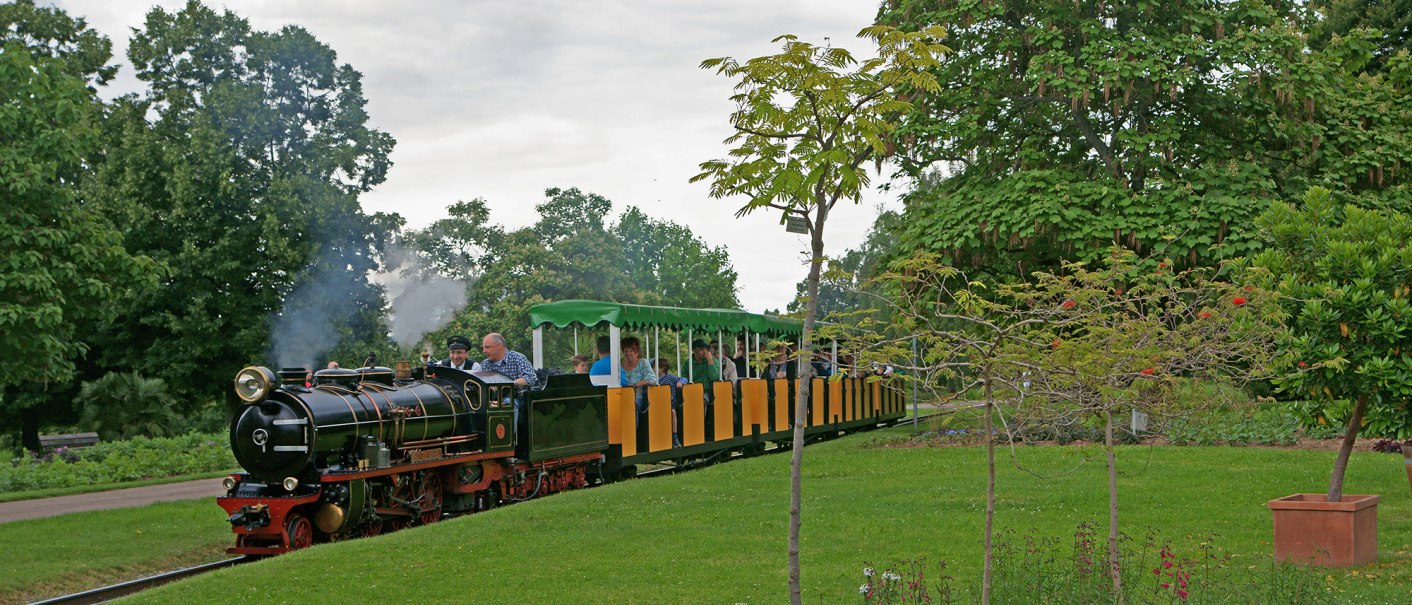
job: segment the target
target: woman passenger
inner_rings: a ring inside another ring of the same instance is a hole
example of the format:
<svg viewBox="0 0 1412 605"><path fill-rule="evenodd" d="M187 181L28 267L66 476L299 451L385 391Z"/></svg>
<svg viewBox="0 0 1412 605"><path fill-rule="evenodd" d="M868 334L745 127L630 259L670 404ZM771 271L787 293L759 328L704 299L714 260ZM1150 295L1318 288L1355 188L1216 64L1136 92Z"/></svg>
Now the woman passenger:
<svg viewBox="0 0 1412 605"><path fill-rule="evenodd" d="M641 357L641 343L636 337L626 337L621 342L622 359L621 368L621 387L637 387L637 409L639 414L646 411L646 391L643 387L656 384L656 377L649 362Z"/></svg>

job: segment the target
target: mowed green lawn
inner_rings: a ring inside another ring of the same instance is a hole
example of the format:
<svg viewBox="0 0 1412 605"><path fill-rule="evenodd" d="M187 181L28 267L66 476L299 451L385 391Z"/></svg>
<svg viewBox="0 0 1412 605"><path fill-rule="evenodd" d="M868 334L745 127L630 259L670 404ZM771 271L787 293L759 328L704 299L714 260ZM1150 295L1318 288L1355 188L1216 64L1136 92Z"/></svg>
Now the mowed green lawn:
<svg viewBox="0 0 1412 605"><path fill-rule="evenodd" d="M211 574L139 595L137 602L169 603L212 602L287 603L332 602L598 603L777 603L787 601L786 547L789 457L772 455L716 466L672 477L633 481L561 495L376 538L323 546ZM874 435L861 435L812 446L805 450L806 483L802 551L806 603L856 602L864 563L916 558L945 559L959 583L978 587L984 510L984 451L977 447L898 449L866 447ZM1271 520L1265 501L1299 491L1322 491L1334 453L1255 448L1130 447L1121 449L1121 504L1125 531L1139 538L1152 528L1181 540L1199 541L1212 532L1237 565L1265 565L1270 559ZM1089 520L1104 528L1107 498L1103 468L1097 451L1078 447L1027 447L1017 450L1021 470L1001 459L997 528L1023 532L1033 530L1067 540L1078 523ZM1357 572L1327 572L1340 603L1400 603L1412 601L1412 498L1400 456L1359 453L1349 472L1347 492L1380 494L1380 562ZM1041 479L1029 471L1060 476ZM1069 472L1087 456L1094 460Z"/></svg>
<svg viewBox="0 0 1412 605"><path fill-rule="evenodd" d="M0 524L0 603L20 603L71 593L178 568L225 558L224 550L231 542L229 525L212 498L153 504L145 507L77 513Z"/></svg>

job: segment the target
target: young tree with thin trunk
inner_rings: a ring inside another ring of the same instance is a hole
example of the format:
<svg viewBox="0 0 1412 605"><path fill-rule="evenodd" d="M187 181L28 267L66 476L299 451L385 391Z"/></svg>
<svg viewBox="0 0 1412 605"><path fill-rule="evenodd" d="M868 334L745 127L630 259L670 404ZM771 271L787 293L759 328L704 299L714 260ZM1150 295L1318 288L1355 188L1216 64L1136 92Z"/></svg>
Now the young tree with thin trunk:
<svg viewBox="0 0 1412 605"><path fill-rule="evenodd" d="M938 42L940 30L935 27L911 34L881 25L863 29L859 35L878 44L878 57L859 61L846 49L812 45L788 34L774 39L782 44L782 52L741 62L729 57L705 60L700 66L737 81L735 86L737 110L729 117L735 133L724 142L732 147L729 158L704 162L692 182L709 180L713 198L743 196L748 199L736 216L767 209L781 211L781 219L804 218L811 238L807 301L799 355L808 359L815 325L819 276L824 259L823 234L830 211L841 200L858 201L869 179L865 164L880 161L892 151L893 120L911 108L911 97L939 91L938 83L928 72L948 50ZM802 450L811 376L809 364L802 364L794 424L789 537L789 581L792 605L801 604L799 557Z"/></svg>

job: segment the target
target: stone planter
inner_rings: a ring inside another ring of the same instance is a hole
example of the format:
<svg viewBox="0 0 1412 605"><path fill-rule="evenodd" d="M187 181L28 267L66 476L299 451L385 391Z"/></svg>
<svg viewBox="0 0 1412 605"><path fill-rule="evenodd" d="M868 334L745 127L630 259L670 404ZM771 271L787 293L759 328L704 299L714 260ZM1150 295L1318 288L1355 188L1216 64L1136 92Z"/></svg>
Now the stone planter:
<svg viewBox="0 0 1412 605"><path fill-rule="evenodd" d="M1363 565L1377 560L1377 505L1380 499L1378 495L1344 495L1341 502L1327 503L1325 494L1296 494L1267 502L1273 514L1275 557L1281 562L1305 563L1322 567L1342 567Z"/></svg>

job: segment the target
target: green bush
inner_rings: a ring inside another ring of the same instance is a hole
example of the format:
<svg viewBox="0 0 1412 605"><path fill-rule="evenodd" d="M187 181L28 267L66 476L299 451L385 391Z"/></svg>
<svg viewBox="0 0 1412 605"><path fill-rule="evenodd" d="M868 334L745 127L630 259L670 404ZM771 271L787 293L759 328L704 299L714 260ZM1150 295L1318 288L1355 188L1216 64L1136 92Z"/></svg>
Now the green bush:
<svg viewBox="0 0 1412 605"><path fill-rule="evenodd" d="M82 405L82 418L80 425L96 432L105 440L115 440L138 436L163 437L178 434L183 423L174 407L175 403L162 379L144 378L135 372L127 373L113 372L95 381L82 383L77 401Z"/></svg>
<svg viewBox="0 0 1412 605"><path fill-rule="evenodd" d="M138 438L113 442L104 442L90 448L78 449L58 448L44 456L15 458L8 464L0 464L0 493L95 484L116 483L233 469L236 464L225 435L193 433L177 437L161 438Z"/></svg>
<svg viewBox="0 0 1412 605"><path fill-rule="evenodd" d="M1211 411L1185 418L1165 421L1159 429L1175 445L1295 445L1301 436L1319 439L1333 438L1342 431L1338 424L1306 424L1295 403L1251 409Z"/></svg>

